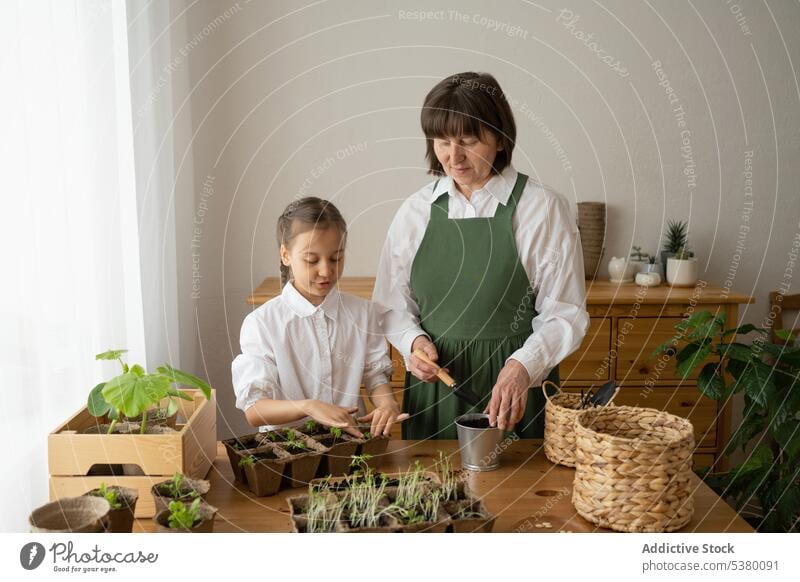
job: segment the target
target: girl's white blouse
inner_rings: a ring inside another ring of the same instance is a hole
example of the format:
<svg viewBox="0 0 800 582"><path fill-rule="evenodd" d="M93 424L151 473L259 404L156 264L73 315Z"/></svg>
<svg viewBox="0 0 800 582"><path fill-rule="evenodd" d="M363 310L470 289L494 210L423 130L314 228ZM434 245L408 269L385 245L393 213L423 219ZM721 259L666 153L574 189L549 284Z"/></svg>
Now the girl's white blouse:
<svg viewBox="0 0 800 582"><path fill-rule="evenodd" d="M232 363L232 375L237 407L244 411L261 398L289 400L315 399L344 407L359 407L363 415L364 409L360 397L360 384L364 384L368 392L389 381L392 365L387 353L388 346L375 310L369 301L332 289L320 306L315 306L302 296L289 281L280 294L251 312L243 322L240 336L241 352Z"/></svg>
<svg viewBox="0 0 800 582"><path fill-rule="evenodd" d="M551 369L579 347L588 328L589 316L585 306L585 278L580 235L567 202L561 195L529 179L519 200L512 224L518 253L536 297L535 305L538 315L533 319L531 333L522 347L510 356L526 366L532 386L539 386ZM507 204L518 175L510 165L501 174L493 176L484 187L474 192L468 201L455 187L451 177L441 178L434 192L433 181L404 201L391 224L381 256L372 300L382 309L383 327L389 341L408 359L413 339L425 334L419 321L419 309L410 286L411 268L429 221L431 204L444 192L449 193L449 219L493 217L499 204Z"/></svg>

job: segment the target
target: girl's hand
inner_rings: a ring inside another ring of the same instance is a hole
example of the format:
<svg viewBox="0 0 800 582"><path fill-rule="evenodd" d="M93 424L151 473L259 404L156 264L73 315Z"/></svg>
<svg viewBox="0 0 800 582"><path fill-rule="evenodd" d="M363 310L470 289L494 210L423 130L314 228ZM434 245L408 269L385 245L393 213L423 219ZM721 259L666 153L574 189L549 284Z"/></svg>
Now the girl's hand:
<svg viewBox="0 0 800 582"><path fill-rule="evenodd" d="M528 396L529 376L525 367L518 361L510 359L499 373L496 384L493 388L490 401L484 412L489 414L489 420L490 426L498 426L501 430L508 431L512 430L515 424L523 418Z"/></svg>
<svg viewBox="0 0 800 582"><path fill-rule="evenodd" d="M436 375L437 369L418 358L412 353L409 359L410 368L409 371L417 378L425 382L436 382L438 379ZM417 349L421 350L427 355L429 359L435 362L438 360L438 353L435 346L426 335L420 335L412 342L412 352Z"/></svg>
<svg viewBox="0 0 800 582"><path fill-rule="evenodd" d="M389 436L392 426L395 422L401 422L409 418L409 414L405 413L401 413L399 406L396 404L384 404L377 407L370 413L358 419L359 422L371 422L371 436L378 436L382 435Z"/></svg>
<svg viewBox="0 0 800 582"><path fill-rule="evenodd" d="M358 412L358 407L345 408L317 400L308 400L303 408L304 413L323 425L330 427L340 427L346 432L358 438L362 438L363 434L356 427L353 422L352 414Z"/></svg>

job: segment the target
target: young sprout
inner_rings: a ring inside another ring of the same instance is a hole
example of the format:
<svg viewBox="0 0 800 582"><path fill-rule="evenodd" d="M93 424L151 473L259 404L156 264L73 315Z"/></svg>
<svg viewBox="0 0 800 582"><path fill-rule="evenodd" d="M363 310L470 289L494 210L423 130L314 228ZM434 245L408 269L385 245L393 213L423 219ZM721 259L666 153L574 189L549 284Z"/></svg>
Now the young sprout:
<svg viewBox="0 0 800 582"><path fill-rule="evenodd" d="M334 438L336 440L341 439L343 435L343 431L342 428L333 426L329 428L330 435L331 434Z"/></svg>
<svg viewBox="0 0 800 582"><path fill-rule="evenodd" d="M184 475L176 472L170 481L166 484L168 492L168 496L173 499L179 499L186 496L194 498L199 498L198 493L193 488L189 488L189 492L185 492L184 489L186 487Z"/></svg>
<svg viewBox="0 0 800 582"><path fill-rule="evenodd" d="M179 501L174 501L170 502L169 507L170 514L168 519L169 527L175 529L183 529L190 530L200 519L200 507L201 499L197 498L189 505Z"/></svg>
<svg viewBox="0 0 800 582"><path fill-rule="evenodd" d="M309 533L324 533L334 531L336 525L341 519L343 508L337 501L336 495L331 492L327 489L316 490L309 493L308 501L305 512L307 520L306 531Z"/></svg>
<svg viewBox="0 0 800 582"><path fill-rule="evenodd" d="M441 488L443 501L456 501L458 497L458 478L452 469L452 464L449 457L439 450L439 460L433 465L439 474L442 484Z"/></svg>
<svg viewBox="0 0 800 582"><path fill-rule="evenodd" d="M319 426L317 422L315 420L311 419L306 422L304 427L306 431L312 433L316 432Z"/></svg>
<svg viewBox="0 0 800 582"><path fill-rule="evenodd" d="M99 486L98 496L105 498L108 502L112 510L113 509L120 509L122 506L121 502L120 502L117 490L108 488L104 482Z"/></svg>
<svg viewBox="0 0 800 582"><path fill-rule="evenodd" d="M251 454L250 456L244 457L241 458L238 463L238 466L244 468L244 467L253 466L256 460L255 456Z"/></svg>
<svg viewBox="0 0 800 582"><path fill-rule="evenodd" d="M368 474L364 481L353 484L343 496L342 503L352 528L367 528L378 527L382 516L391 510L387 507L382 507L385 496L385 484L381 479L380 483L376 483L372 475Z"/></svg>
<svg viewBox="0 0 800 582"><path fill-rule="evenodd" d="M289 429L285 433L287 441L283 443L286 448L292 450L308 450L308 447L305 442L303 442L296 431Z"/></svg>
<svg viewBox="0 0 800 582"><path fill-rule="evenodd" d="M427 481L424 476L424 468L418 459L410 471L400 476L398 486L397 495L395 500L396 504L404 508L409 509L417 507L428 490Z"/></svg>
<svg viewBox="0 0 800 582"><path fill-rule="evenodd" d="M360 474L367 475L371 474L371 468L367 462L372 458L372 455L367 453L360 455L355 455L351 456L350 468L353 469L353 475L355 476Z"/></svg>

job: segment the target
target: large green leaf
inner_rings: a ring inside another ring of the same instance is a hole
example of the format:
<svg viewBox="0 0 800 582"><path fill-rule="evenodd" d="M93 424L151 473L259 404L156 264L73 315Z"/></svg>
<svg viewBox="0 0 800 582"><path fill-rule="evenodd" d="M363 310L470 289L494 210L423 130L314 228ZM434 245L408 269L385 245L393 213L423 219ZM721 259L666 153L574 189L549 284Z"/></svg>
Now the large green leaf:
<svg viewBox="0 0 800 582"><path fill-rule="evenodd" d="M755 357L752 349L749 345L736 342L717 345L717 351L720 355L729 359L747 363Z"/></svg>
<svg viewBox="0 0 800 582"><path fill-rule="evenodd" d="M200 389L208 400L211 398L211 388L205 381L191 374L175 368L167 364L157 368L158 372L168 378L170 381L181 385Z"/></svg>
<svg viewBox="0 0 800 582"><path fill-rule="evenodd" d="M675 329L681 331L685 331L689 329L693 329L709 321L714 317L712 313L706 309L695 313L688 318L680 321L675 325Z"/></svg>
<svg viewBox="0 0 800 582"><path fill-rule="evenodd" d="M774 460L772 450L765 444L759 444L753 451L744 462L739 467L740 473L746 473L762 469L771 466Z"/></svg>
<svg viewBox="0 0 800 582"><path fill-rule="evenodd" d="M707 338L698 344L690 344L678 354L677 372L682 378L687 379L697 365L707 358L711 352L712 347L711 340Z"/></svg>
<svg viewBox="0 0 800 582"><path fill-rule="evenodd" d="M783 453L787 456L790 461L794 462L800 452L800 424L796 421L790 421L782 424L777 428L773 432L776 440L781 447Z"/></svg>
<svg viewBox="0 0 800 582"><path fill-rule="evenodd" d="M101 392L107 383L103 382L94 387L90 393L87 400L87 409L90 414L95 417L100 417L104 415L109 411L111 407L106 401Z"/></svg>
<svg viewBox="0 0 800 582"><path fill-rule="evenodd" d="M726 317L726 313L721 313L714 317L710 320L699 325L689 334L688 338L693 341L694 341L715 336L723 330Z"/></svg>
<svg viewBox="0 0 800 582"><path fill-rule="evenodd" d="M123 355L129 351L126 349L119 349L117 350L108 350L95 356L96 360L115 360L119 359Z"/></svg>
<svg viewBox="0 0 800 582"><path fill-rule="evenodd" d="M725 383L718 371L716 363L707 363L701 370L698 379L698 387L705 396L713 400L720 400L726 397Z"/></svg>
<svg viewBox="0 0 800 582"><path fill-rule="evenodd" d="M766 406L768 393L774 390L774 384L771 375L771 369L766 365L759 361L751 361L747 366L741 377L745 393L754 401L761 406Z"/></svg>
<svg viewBox="0 0 800 582"><path fill-rule="evenodd" d="M746 416L733 432L726 446L724 454L730 454L737 448L741 447L743 453L748 443L765 429L768 419L764 416L753 415L748 417Z"/></svg>
<svg viewBox="0 0 800 582"><path fill-rule="evenodd" d="M127 417L135 417L140 415L150 407L158 405L163 398L167 396L170 386L169 379L159 374L150 374L138 375L132 370L127 373L116 377L107 383L102 392L103 396L110 405L118 409Z"/></svg>
<svg viewBox="0 0 800 582"><path fill-rule="evenodd" d="M752 324L748 323L735 328L732 328L724 331L722 334L723 337L726 337L732 334L739 335L745 335L754 331L765 332L764 328L759 328Z"/></svg>

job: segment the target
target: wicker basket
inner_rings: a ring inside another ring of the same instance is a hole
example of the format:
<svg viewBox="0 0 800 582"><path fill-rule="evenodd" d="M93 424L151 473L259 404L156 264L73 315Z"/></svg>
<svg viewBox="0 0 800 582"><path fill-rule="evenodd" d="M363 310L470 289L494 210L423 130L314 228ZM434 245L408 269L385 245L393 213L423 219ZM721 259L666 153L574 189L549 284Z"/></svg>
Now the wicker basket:
<svg viewBox="0 0 800 582"><path fill-rule="evenodd" d="M691 423L687 420L659 410L624 406L589 410L580 413L576 421L576 468L572 500L576 511L584 518L600 526L623 532L665 532L678 530L690 521L693 511L691 480L692 455L694 447L694 431Z"/></svg>
<svg viewBox="0 0 800 582"><path fill-rule="evenodd" d="M546 386L551 385L558 390L558 386L554 382L546 381L541 386L546 399L545 412L545 425L543 446L547 459L554 463L570 467L575 467L575 418L586 409L579 409L581 394L560 392L551 397L547 394ZM618 387L606 407L613 404L610 403L619 391Z"/></svg>

